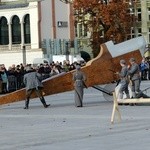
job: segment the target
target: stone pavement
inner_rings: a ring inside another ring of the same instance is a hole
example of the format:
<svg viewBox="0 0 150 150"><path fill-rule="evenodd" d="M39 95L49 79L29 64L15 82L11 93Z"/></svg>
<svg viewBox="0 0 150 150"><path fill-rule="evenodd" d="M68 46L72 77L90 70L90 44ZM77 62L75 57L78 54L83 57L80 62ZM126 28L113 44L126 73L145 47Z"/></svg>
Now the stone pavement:
<svg viewBox="0 0 150 150"><path fill-rule="evenodd" d="M31 100L29 110L24 110L24 101L19 102L0 106L0 150L150 150L150 106L119 106L122 116L122 120L119 124L116 119L113 125L110 122L113 104L112 101L106 101L103 97L102 93L92 88L87 88L89 89L85 89L84 102L84 108L75 108L74 105L73 95L73 91L54 95L45 97L47 102L51 104L51 107L45 109L40 102L38 98ZM143 81L142 84L142 90L150 85L150 81Z"/></svg>

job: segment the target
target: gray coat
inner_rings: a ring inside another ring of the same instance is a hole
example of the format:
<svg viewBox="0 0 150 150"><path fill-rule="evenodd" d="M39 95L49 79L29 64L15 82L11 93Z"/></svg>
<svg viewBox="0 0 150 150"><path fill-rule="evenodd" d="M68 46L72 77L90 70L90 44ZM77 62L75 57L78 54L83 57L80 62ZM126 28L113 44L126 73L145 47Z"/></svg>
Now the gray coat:
<svg viewBox="0 0 150 150"><path fill-rule="evenodd" d="M75 91L75 98L74 96L75 102L75 106L78 107L82 107L83 96L84 92L83 90L85 86L84 83L85 79L86 81L86 76L85 75L82 71L78 70L73 74L74 87Z"/></svg>
<svg viewBox="0 0 150 150"><path fill-rule="evenodd" d="M131 80L135 80L140 79L140 72L139 65L135 63L134 63L128 71L128 75L129 75Z"/></svg>
<svg viewBox="0 0 150 150"><path fill-rule="evenodd" d="M129 93L128 88L128 79L127 74L128 76L128 70L127 66L123 66L120 73L119 72L119 76L121 80L119 84L120 84L120 90L119 88L120 95L121 93L122 95L124 90L126 95L127 94Z"/></svg>
<svg viewBox="0 0 150 150"><path fill-rule="evenodd" d="M127 66L123 66L125 67L122 67L121 72L120 71L119 76L122 82L127 82L128 69Z"/></svg>
<svg viewBox="0 0 150 150"><path fill-rule="evenodd" d="M78 71L78 69L73 75L73 79L75 82L74 81L74 86L78 86L76 87L80 86L78 87L84 87L84 84L83 84L86 79L86 78L85 74L81 71Z"/></svg>
<svg viewBox="0 0 150 150"><path fill-rule="evenodd" d="M30 73L26 73L24 76L24 79L23 80L26 87L26 89L27 91L31 89L38 89L36 88L41 87L42 89L43 85L41 81L40 82L41 76L39 73L35 72L28 72Z"/></svg>

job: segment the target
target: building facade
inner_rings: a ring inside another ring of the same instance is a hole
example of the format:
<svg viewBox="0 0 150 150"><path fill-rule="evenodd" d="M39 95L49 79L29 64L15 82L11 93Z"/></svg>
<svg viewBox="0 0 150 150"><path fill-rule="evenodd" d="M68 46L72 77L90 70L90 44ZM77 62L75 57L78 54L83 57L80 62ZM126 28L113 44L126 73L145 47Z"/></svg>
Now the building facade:
<svg viewBox="0 0 150 150"><path fill-rule="evenodd" d="M44 57L43 54L42 43L43 39L74 39L74 32L72 23L72 19L70 11L71 9L69 4L67 5L58 0L46 0L42 1L34 0L0 0L0 7L0 64L4 64L8 66L12 64L27 63L32 63L34 58L40 58Z"/></svg>
<svg viewBox="0 0 150 150"><path fill-rule="evenodd" d="M135 36L133 37L143 35L146 40L146 41L149 45L150 41L150 0L135 0L136 3L134 5L134 11L136 18L135 22L136 22L135 26L136 30L135 32L132 32L132 36L133 35Z"/></svg>
<svg viewBox="0 0 150 150"><path fill-rule="evenodd" d="M69 41L74 41L75 37L84 39L89 38L87 33L83 32L85 27L81 24L79 24L74 28L73 12L72 8L70 4L66 4L58 0L0 0L0 64L4 64L9 67L11 64L28 63L32 63L35 58L41 58L46 57L51 58L53 53L57 55L62 54L66 54L68 47L75 47L76 50L78 50L78 41L71 42ZM135 21L135 25L131 31L131 38L142 35L144 36L148 44L150 43L150 0L134 0L137 2L133 6L133 11L137 18ZM128 2L131 0L127 0ZM75 52L76 54L79 52ZM85 48L88 49L88 47Z"/></svg>
<svg viewBox="0 0 150 150"><path fill-rule="evenodd" d="M141 26L142 35L144 36L147 41L148 45L150 42L150 1L148 0L144 0L146 1L142 0L141 3L141 5L139 5L138 4L138 8L140 13L140 6L141 6L141 20L139 24L139 26Z"/></svg>

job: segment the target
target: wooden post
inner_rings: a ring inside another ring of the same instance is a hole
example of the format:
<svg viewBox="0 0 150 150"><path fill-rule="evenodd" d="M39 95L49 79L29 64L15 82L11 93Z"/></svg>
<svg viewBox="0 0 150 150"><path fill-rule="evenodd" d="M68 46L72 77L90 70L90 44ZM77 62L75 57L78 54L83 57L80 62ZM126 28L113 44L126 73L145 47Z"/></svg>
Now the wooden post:
<svg viewBox="0 0 150 150"><path fill-rule="evenodd" d="M111 119L111 123L113 124L114 123L115 111L117 111L118 116L118 120L120 123L121 119L121 116L118 105L116 94L117 93L113 92L113 109Z"/></svg>

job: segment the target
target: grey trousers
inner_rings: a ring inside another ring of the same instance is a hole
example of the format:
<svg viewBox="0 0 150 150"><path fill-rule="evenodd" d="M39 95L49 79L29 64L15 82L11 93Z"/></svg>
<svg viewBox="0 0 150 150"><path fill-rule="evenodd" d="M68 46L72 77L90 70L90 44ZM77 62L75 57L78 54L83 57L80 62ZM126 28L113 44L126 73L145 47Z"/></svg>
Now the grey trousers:
<svg viewBox="0 0 150 150"><path fill-rule="evenodd" d="M79 86L75 86L75 96L74 94L75 105L76 107L80 107L84 106L82 105L83 101L83 96L84 90L83 92L83 87Z"/></svg>
<svg viewBox="0 0 150 150"><path fill-rule="evenodd" d="M33 92L36 92L37 95L40 99L43 98L42 91L41 89L37 89L33 88L35 89L31 89L27 91L26 92L26 97L28 100L31 96Z"/></svg>
<svg viewBox="0 0 150 150"><path fill-rule="evenodd" d="M140 79L135 79L137 80L132 80L131 91L137 93L141 92L140 91Z"/></svg>

